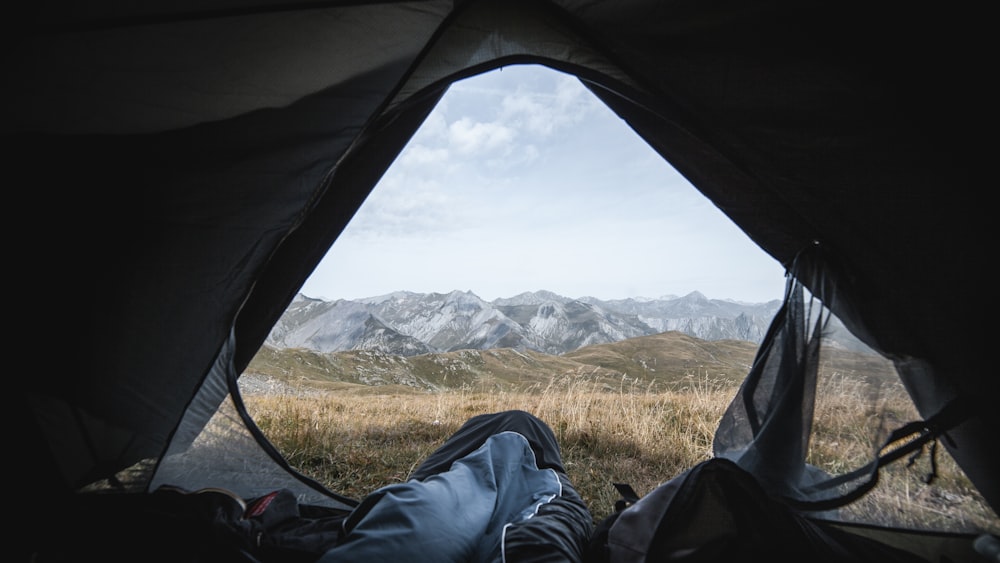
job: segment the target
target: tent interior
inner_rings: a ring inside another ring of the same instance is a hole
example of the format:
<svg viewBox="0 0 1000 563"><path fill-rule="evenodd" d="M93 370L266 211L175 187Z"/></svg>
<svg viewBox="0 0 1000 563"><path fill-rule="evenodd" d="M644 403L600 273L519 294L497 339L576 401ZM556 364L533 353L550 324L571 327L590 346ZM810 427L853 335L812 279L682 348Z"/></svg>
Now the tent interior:
<svg viewBox="0 0 1000 563"><path fill-rule="evenodd" d="M988 298L982 144L989 63L982 18L963 4L931 9L847 3L527 0L453 0L254 2L212 0L197 2L45 2L11 8L5 42L4 130L13 209L32 212L8 226L21 353L27 352L34 370L18 375L9 459L27 507L16 534L29 555L68 536L59 509L95 492L143 495L162 485L227 488L247 497L287 485L305 502L350 510L356 503L289 469L239 412L237 381L276 322L406 143L455 81L508 65L541 64L575 76L791 275L786 305L748 378L758 390L807 392L793 376L808 371L818 319L802 310L814 297L869 347L892 362L918 414L918 445L940 442L996 514L1000 512L998 383L988 360L981 300ZM815 510L835 499L807 492L801 469L774 468L802 453L752 421L774 415L770 405L735 400L716 435L719 455L739 460L782 494ZM197 447L213 431L238 451L239 470L226 464L224 451ZM949 530L937 536L959 540L970 553L973 536ZM792 431L808 430L800 415Z"/></svg>

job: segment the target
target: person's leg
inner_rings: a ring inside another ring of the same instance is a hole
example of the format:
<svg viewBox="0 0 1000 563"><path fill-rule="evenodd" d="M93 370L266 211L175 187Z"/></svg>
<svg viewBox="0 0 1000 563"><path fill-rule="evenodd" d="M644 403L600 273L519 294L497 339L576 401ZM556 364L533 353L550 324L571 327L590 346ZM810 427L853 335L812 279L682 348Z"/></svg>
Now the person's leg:
<svg viewBox="0 0 1000 563"><path fill-rule="evenodd" d="M411 473L410 479L422 480L431 475L447 471L455 461L462 458L479 448L492 435L506 431L518 432L527 439L535 455L537 467L541 469L550 468L565 474L562 464L560 450L554 434L550 427L538 418L527 412L519 410L509 410L496 413L479 415L471 418L443 444L429 456Z"/></svg>
<svg viewBox="0 0 1000 563"><path fill-rule="evenodd" d="M518 409L476 416L470 419L411 474L411 479L421 480L449 470L453 463L479 448L490 436L507 431L519 433L526 438L536 459L538 469L552 469L561 483L560 493L546 503L541 504L532 518L507 525L503 531L502 546L499 561L516 561L522 563L577 563L581 561L593 529L593 519L588 507L571 482L563 467L560 450L554 433L548 425L530 413Z"/></svg>
<svg viewBox="0 0 1000 563"><path fill-rule="evenodd" d="M557 471L562 487L561 494L547 503L540 506L536 514L531 518L508 526L505 530L503 540L503 557L500 561L526 563L582 563L593 532L593 518L586 504L565 474Z"/></svg>

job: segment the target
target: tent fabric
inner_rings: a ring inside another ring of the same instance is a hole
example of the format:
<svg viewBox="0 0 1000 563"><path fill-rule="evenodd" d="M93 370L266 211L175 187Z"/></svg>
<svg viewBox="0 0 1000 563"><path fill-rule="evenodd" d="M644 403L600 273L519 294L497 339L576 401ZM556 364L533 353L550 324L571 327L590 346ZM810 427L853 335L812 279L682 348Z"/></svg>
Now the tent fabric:
<svg viewBox="0 0 1000 563"><path fill-rule="evenodd" d="M594 536L586 563L662 561L694 562L699 561L764 560L793 557L825 562L856 561L915 563L934 560L929 554L901 549L813 518L803 516L766 492L752 475L727 458L715 458L701 463L664 483L633 504L608 518ZM962 558L978 557L967 547L958 552ZM967 546L972 546L972 537L965 537Z"/></svg>
<svg viewBox="0 0 1000 563"><path fill-rule="evenodd" d="M257 498L279 488L290 492L300 503L350 511L359 501L336 493L307 477L297 473L261 433L245 408L232 361L232 344L236 339L231 335L228 347L206 379L175 432L168 448L155 465L145 464L132 468L127 481L133 491L156 490L163 486L182 487L187 490L199 490L225 485L226 489L243 498ZM102 482L92 487L96 490L113 489L109 484Z"/></svg>
<svg viewBox="0 0 1000 563"><path fill-rule="evenodd" d="M730 460L754 477L768 494L813 516L837 517L833 510L857 500L877 484L879 469L907 454L919 453L930 442L931 464L935 463L936 440L976 415L975 408L955 399L930 417L900 425L885 436L872 436L873 448L866 463L832 475L808 463L820 383L821 350L830 344L825 340L832 321L831 311L821 300L806 290L798 277L817 279L815 270L824 264L815 257L823 251L817 245L804 250L793 262L789 269L784 300L760 346L751 368L720 420L713 438L713 456ZM842 308L853 334L869 335L859 317ZM885 382L873 381L863 393L870 396L883 394ZM820 287L820 294L835 300L836 288ZM913 375L903 365L896 373L905 381ZM871 416L878 413L877 407L869 405Z"/></svg>
<svg viewBox="0 0 1000 563"><path fill-rule="evenodd" d="M851 2L571 0L508 3L496 0L103 2L72 3L55 0L12 6L5 21L3 125L9 208L19 214L8 239L20 354L46 360L56 348L61 362L22 376L11 413L17 422L15 480L53 504L102 479L123 491L149 482L128 483L130 470L159 463L183 419L193 433L206 420L186 414L222 357L230 355L233 372L240 373L366 196L452 81L506 65L540 63L575 75L770 256L788 268L803 249L818 246L818 268L799 268L797 279L876 350L893 360L921 417L930 418L957 399L969 405L969 417L941 441L994 510L1000 510L1000 459L994 453L1000 413L990 407L1000 388L989 360L979 301L989 297L989 210L981 195L986 179L981 131L992 106L987 20L967 2L932 8Z"/></svg>
<svg viewBox="0 0 1000 563"><path fill-rule="evenodd" d="M785 299L760 347L751 369L720 421L713 440L713 454L717 457L731 459L761 482L764 488L775 495L801 500L816 500L805 492L830 477L807 463L808 449L812 432L822 337L830 314L817 303L813 311L802 287L791 275L788 279Z"/></svg>

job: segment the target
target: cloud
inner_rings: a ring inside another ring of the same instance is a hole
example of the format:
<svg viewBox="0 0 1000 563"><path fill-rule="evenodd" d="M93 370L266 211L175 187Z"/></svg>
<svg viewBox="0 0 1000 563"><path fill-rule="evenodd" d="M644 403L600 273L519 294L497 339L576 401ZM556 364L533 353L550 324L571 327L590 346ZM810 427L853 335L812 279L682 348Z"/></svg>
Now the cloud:
<svg viewBox="0 0 1000 563"><path fill-rule="evenodd" d="M514 128L498 123L492 122L476 122L466 116L448 125L449 145L459 154L468 156L481 154L485 152L507 152L516 135Z"/></svg>
<svg viewBox="0 0 1000 563"><path fill-rule="evenodd" d="M568 127L582 122L597 109L597 100L582 88L578 81L574 78L563 75L556 75L553 92L526 92L522 86L511 94L504 95L500 105L499 118L514 125L526 133L544 138L552 136Z"/></svg>
<svg viewBox="0 0 1000 563"><path fill-rule="evenodd" d="M450 154L447 148L434 148L416 144L407 148L400 156L398 160L399 165L406 167L434 166L448 162Z"/></svg>

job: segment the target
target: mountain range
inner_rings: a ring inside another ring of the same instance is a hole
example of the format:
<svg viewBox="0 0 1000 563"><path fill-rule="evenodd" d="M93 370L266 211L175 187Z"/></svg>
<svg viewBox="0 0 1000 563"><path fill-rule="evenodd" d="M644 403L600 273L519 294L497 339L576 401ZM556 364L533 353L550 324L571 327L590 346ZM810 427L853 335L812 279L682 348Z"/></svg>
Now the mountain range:
<svg viewBox="0 0 1000 563"><path fill-rule="evenodd" d="M487 301L468 291L454 291L447 293L421 293L401 291L385 295L355 300L340 299L331 301L297 295L272 329L264 344L275 349L302 348L322 353L365 350L406 357L463 350L489 350L501 348L558 355L585 347L674 331L708 341L732 340L760 343L781 304L780 299L764 303L745 303L731 300L709 299L697 291L681 297L667 296L654 299L637 298L602 300L593 297L569 298L547 291L526 292L512 297Z"/></svg>

